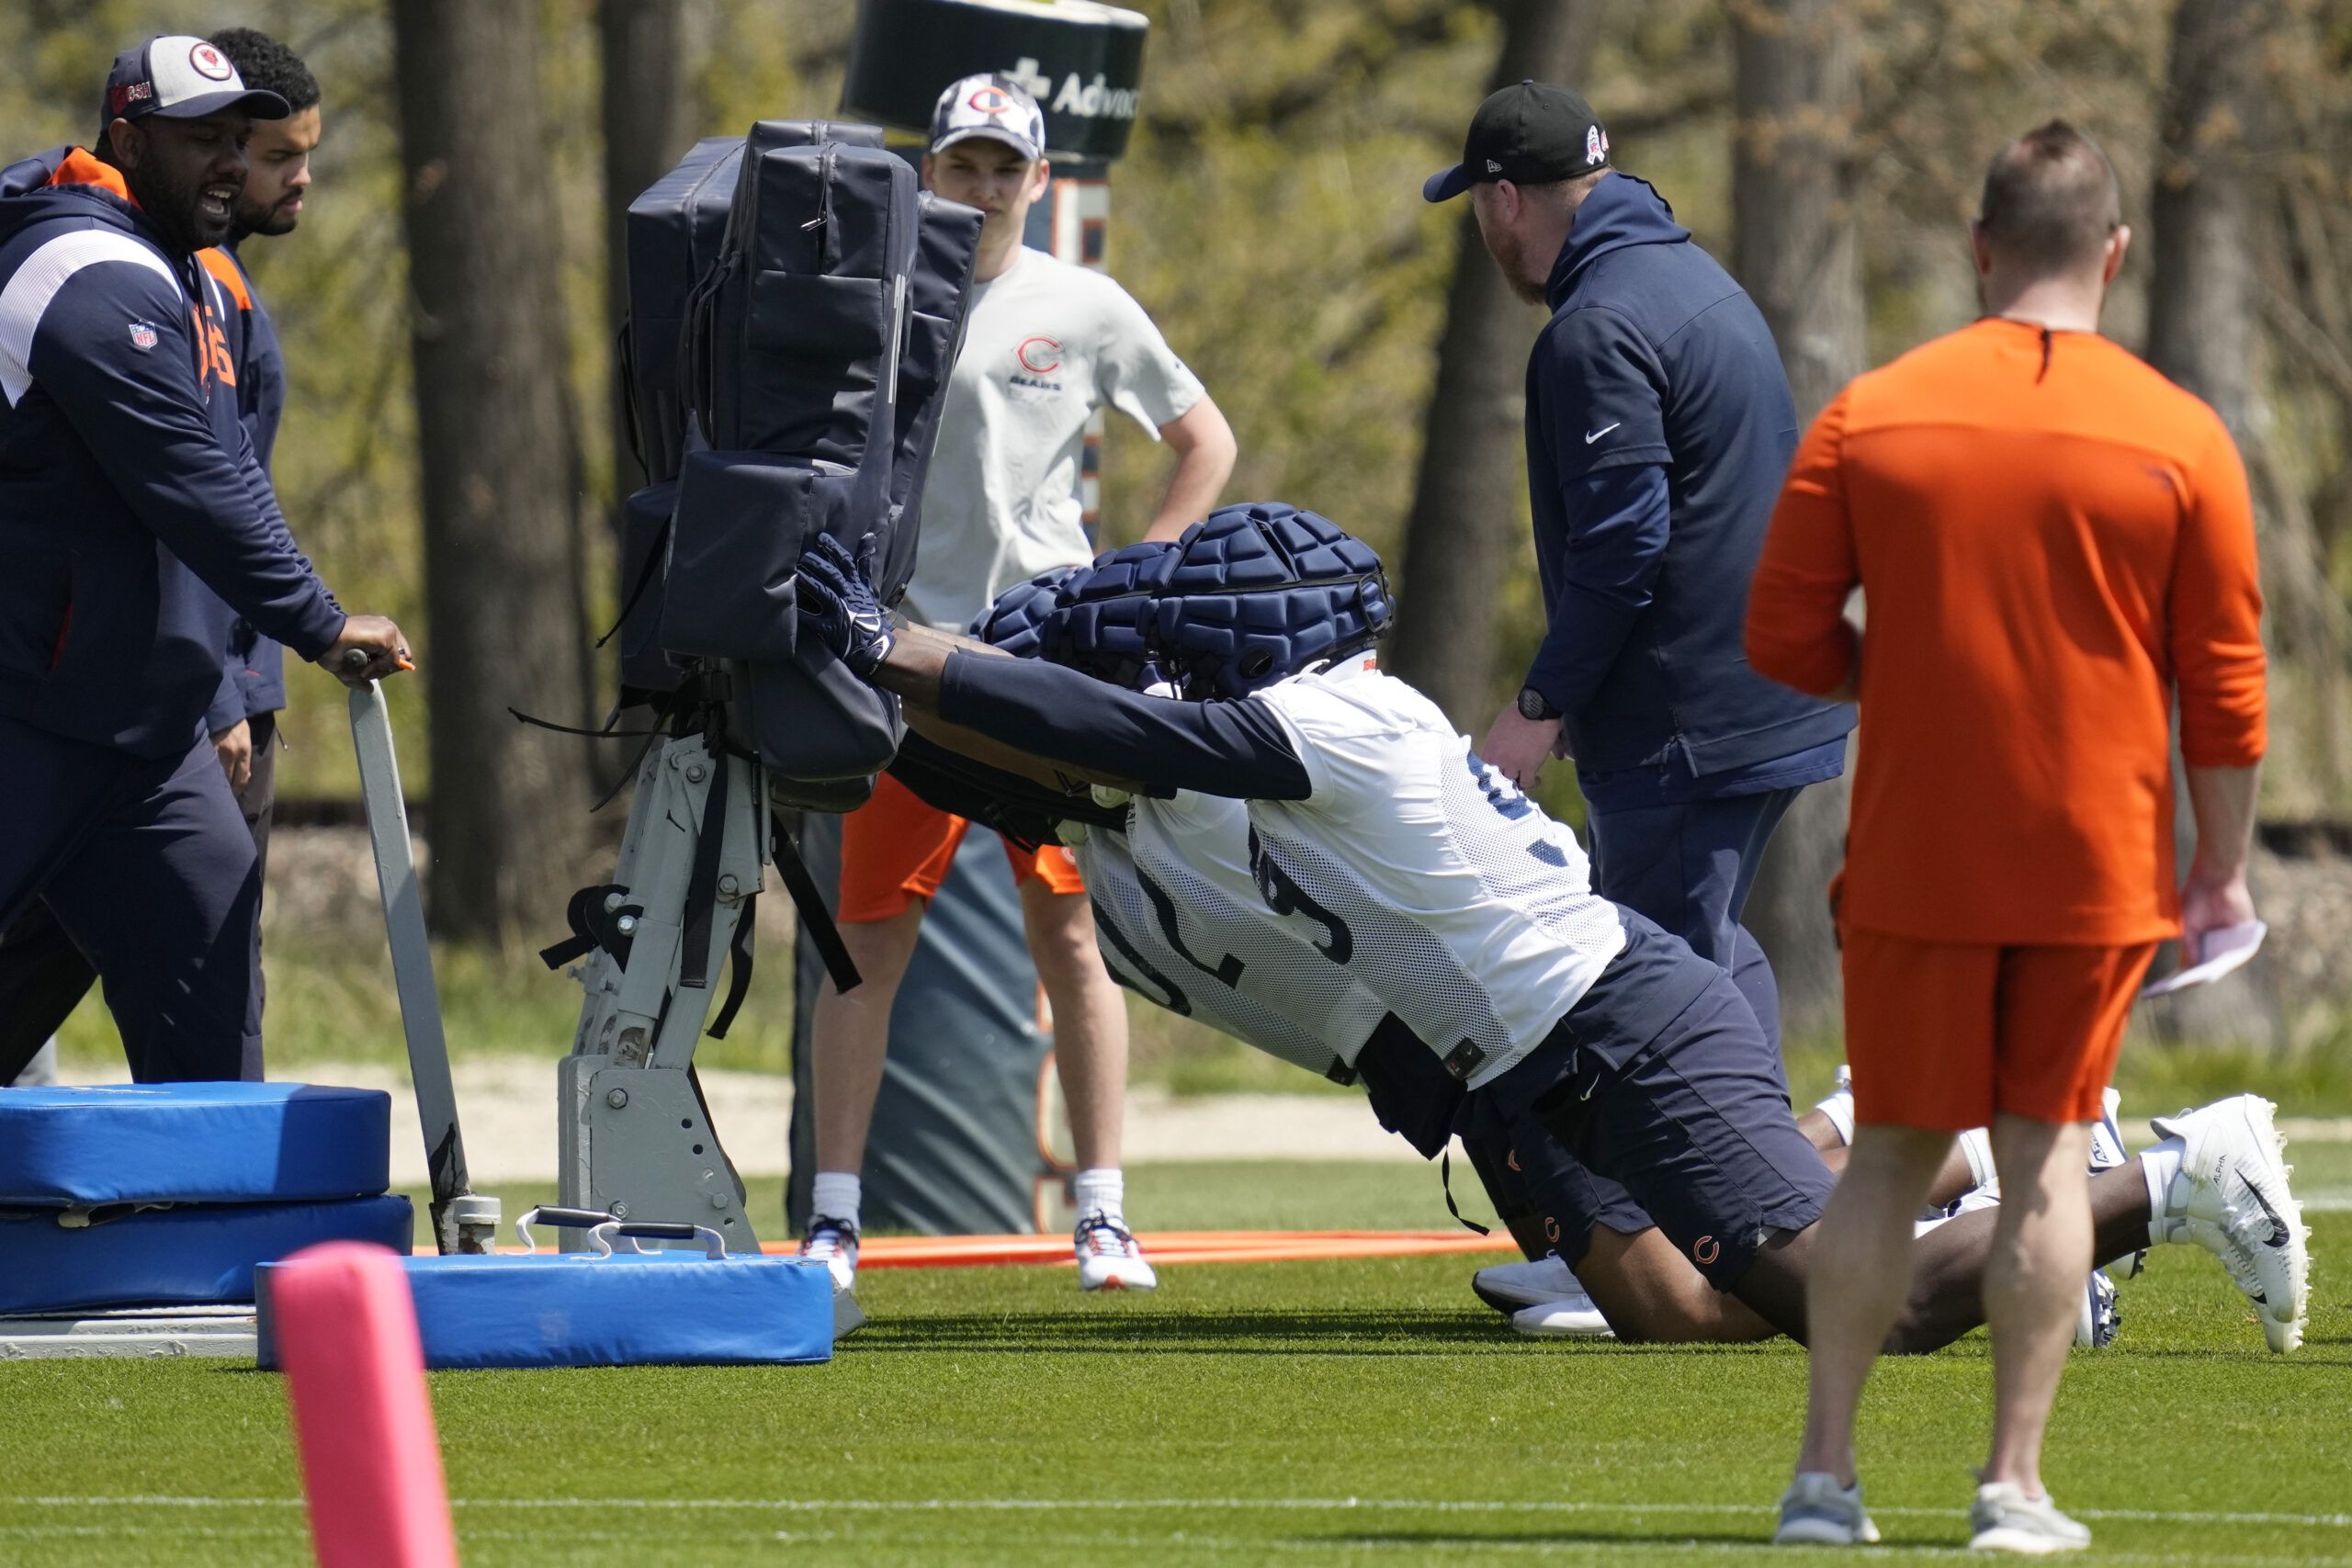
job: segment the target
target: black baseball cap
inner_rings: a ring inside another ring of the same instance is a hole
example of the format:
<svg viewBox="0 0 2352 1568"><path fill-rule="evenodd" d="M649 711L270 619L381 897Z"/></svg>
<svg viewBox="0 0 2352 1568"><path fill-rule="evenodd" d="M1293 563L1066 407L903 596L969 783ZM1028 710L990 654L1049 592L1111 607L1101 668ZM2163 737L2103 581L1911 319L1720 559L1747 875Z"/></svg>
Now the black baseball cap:
<svg viewBox="0 0 2352 1568"><path fill-rule="evenodd" d="M264 89L248 89L228 55L209 40L194 36L168 35L153 38L117 55L102 99L100 130L117 118L136 119L143 118L198 118L235 107L256 119L283 119L292 111L281 95Z"/></svg>
<svg viewBox="0 0 2352 1568"><path fill-rule="evenodd" d="M1463 161L1429 177L1423 187L1425 201L1442 202L1459 196L1475 184L1507 179L1516 184L1551 184L1609 166L1609 141L1605 131L1583 96L1572 91L1529 79L1489 94L1474 115L1465 139Z"/></svg>

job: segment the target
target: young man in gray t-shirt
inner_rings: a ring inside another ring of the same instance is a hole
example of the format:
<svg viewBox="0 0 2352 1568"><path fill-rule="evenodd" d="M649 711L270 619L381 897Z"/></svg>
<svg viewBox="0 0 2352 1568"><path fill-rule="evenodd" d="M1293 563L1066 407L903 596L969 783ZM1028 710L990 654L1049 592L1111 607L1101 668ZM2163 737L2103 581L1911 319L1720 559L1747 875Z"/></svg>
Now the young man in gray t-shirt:
<svg viewBox="0 0 2352 1568"><path fill-rule="evenodd" d="M1029 209L1047 186L1043 117L1028 93L1009 76L982 74L954 83L939 99L923 178L935 193L984 212L965 341L954 369L923 497L921 545L903 607L910 619L959 633L1006 588L1055 567L1086 563L1095 551L1083 528L1080 487L1085 426L1098 406L1114 404L1175 452L1178 461L1147 536L1170 539L1211 509L1234 464L1235 440L1221 412L1138 305L1108 276L1021 244ZM891 1008L922 922L968 823L926 805L886 773L868 805L844 818L839 923L864 982L845 996L827 983L820 991L812 1030L817 1169L805 1253L826 1258L842 1291L854 1282L863 1154L888 1045ZM1119 1147L1128 1043L1124 1001L1099 958L1086 888L1067 849L1056 844L1011 857L1029 945L1053 1013L1057 1063L1076 1144L1077 1250L1081 1289L1151 1289L1157 1280L1125 1223Z"/></svg>

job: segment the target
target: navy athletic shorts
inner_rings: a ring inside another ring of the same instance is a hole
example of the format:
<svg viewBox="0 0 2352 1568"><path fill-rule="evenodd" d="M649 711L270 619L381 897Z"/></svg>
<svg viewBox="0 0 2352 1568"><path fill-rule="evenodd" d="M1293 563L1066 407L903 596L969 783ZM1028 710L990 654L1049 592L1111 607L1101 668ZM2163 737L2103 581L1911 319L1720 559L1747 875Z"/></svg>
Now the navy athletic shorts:
<svg viewBox="0 0 2352 1568"><path fill-rule="evenodd" d="M1590 1177L1592 1220L1625 1228L1608 1215L1614 1189L1630 1213L1645 1213L1717 1289L1732 1289L1772 1232L1800 1230L1817 1220L1835 1179L1794 1122L1777 1052L1767 1043L1752 1010L1726 975L1636 914L1625 910L1628 945L1542 1046L1484 1090L1490 1114L1512 1128L1522 1157L1543 1140L1518 1131L1545 1131Z"/></svg>

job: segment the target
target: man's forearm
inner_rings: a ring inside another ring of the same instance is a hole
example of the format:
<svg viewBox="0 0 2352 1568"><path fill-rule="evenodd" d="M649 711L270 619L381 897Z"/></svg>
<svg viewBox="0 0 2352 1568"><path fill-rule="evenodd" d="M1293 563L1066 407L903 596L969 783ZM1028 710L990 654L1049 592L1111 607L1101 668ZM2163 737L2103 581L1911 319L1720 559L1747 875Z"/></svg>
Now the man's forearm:
<svg viewBox="0 0 2352 1568"><path fill-rule="evenodd" d="M1189 525L1208 515L1229 478L1238 455L1238 443L1221 412L1207 397L1163 432L1178 457L1159 506L1146 533L1147 541L1175 540Z"/></svg>
<svg viewBox="0 0 2352 1568"><path fill-rule="evenodd" d="M2222 880L2244 874L2250 858L2257 795L2258 765L2241 767L2185 767L2186 784L2197 833L2193 866L2198 874Z"/></svg>
<svg viewBox="0 0 2352 1568"><path fill-rule="evenodd" d="M948 656L958 649L989 655L1000 655L1001 651L975 640L907 621L895 612L891 616L892 647L870 677L872 685L897 694L910 709L934 716L938 713L942 677Z"/></svg>

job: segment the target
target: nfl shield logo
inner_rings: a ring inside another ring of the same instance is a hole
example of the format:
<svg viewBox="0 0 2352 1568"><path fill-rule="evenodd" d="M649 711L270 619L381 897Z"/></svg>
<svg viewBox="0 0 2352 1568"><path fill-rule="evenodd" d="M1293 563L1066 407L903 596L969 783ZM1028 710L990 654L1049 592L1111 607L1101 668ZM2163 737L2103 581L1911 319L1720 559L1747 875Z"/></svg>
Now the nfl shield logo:
<svg viewBox="0 0 2352 1568"><path fill-rule="evenodd" d="M1606 140L1599 126L1588 126L1585 142L1588 165L1600 164L1603 160L1606 149Z"/></svg>
<svg viewBox="0 0 2352 1568"><path fill-rule="evenodd" d="M158 342L158 335L154 327L143 321L134 321L129 324L130 338L134 347L143 352L152 349Z"/></svg>

